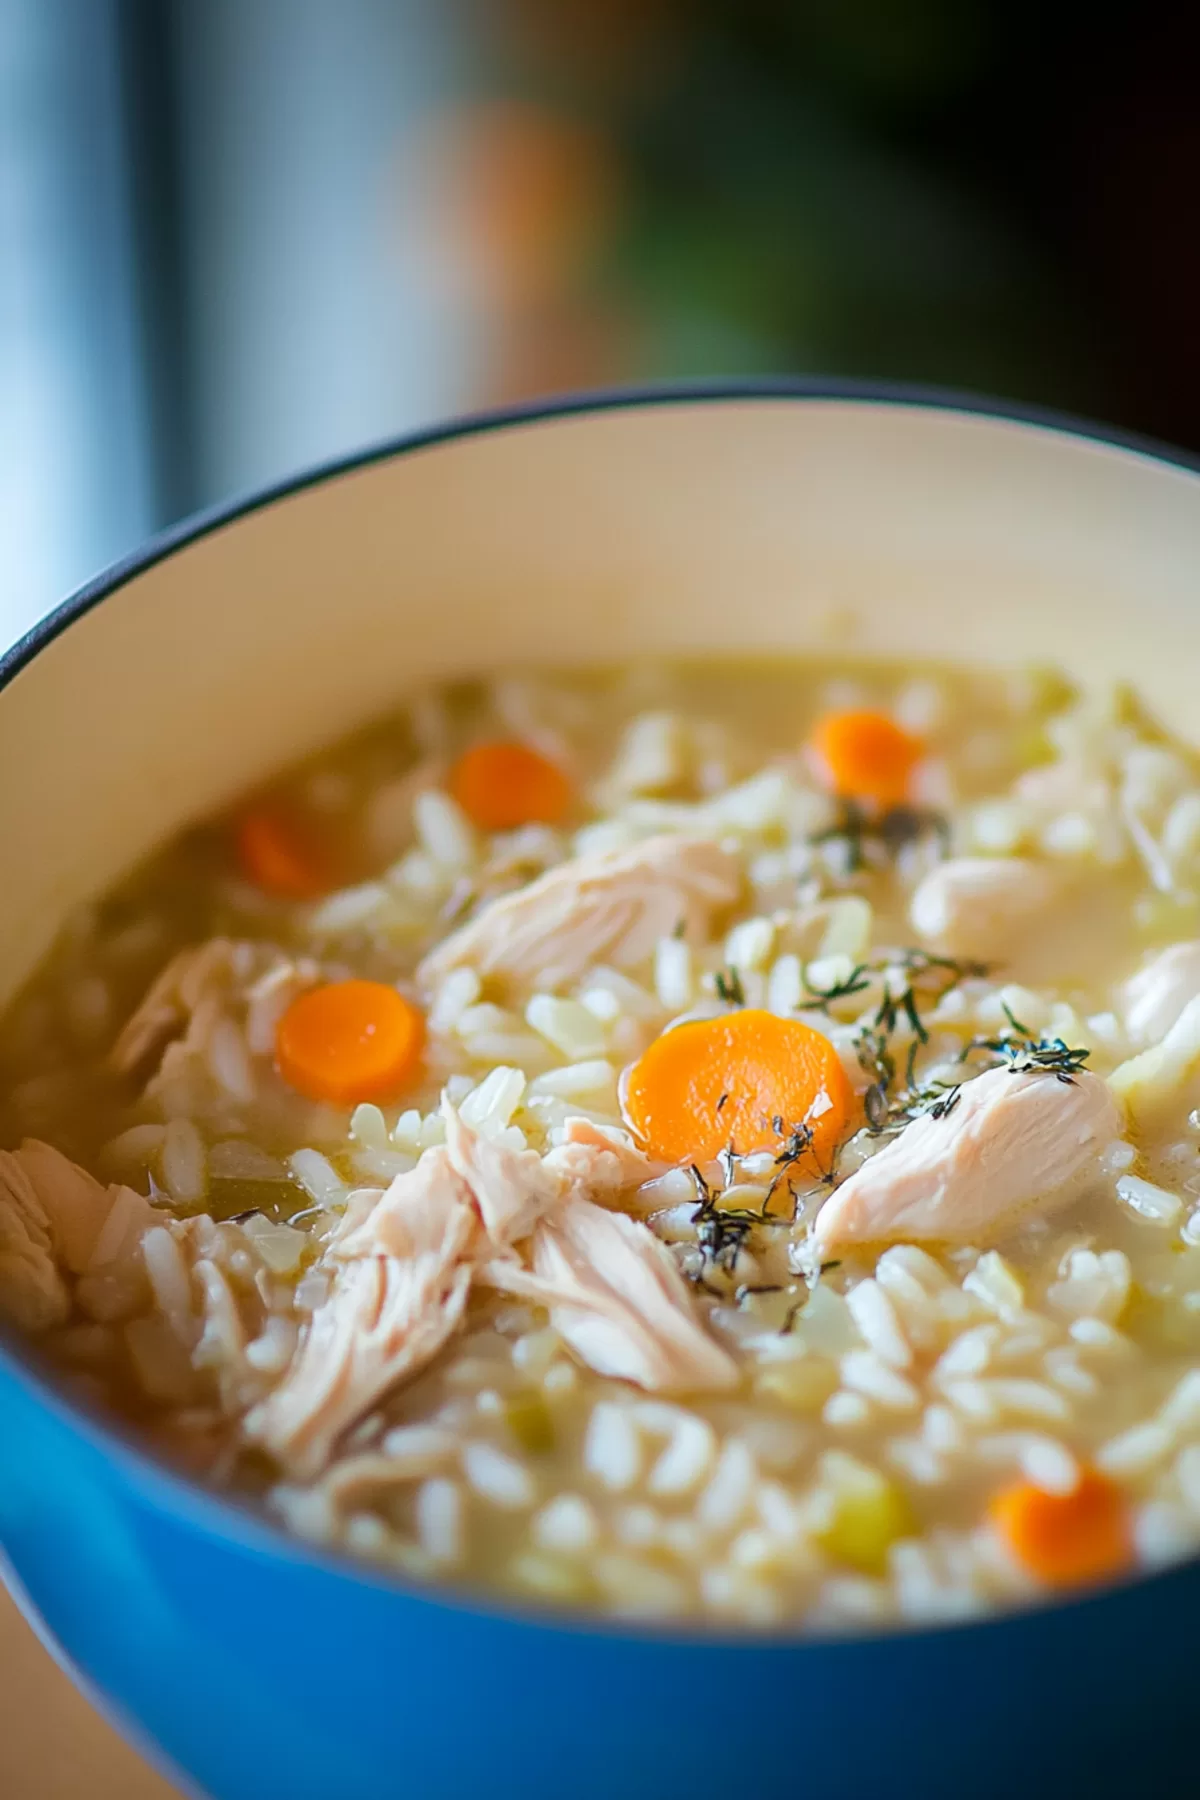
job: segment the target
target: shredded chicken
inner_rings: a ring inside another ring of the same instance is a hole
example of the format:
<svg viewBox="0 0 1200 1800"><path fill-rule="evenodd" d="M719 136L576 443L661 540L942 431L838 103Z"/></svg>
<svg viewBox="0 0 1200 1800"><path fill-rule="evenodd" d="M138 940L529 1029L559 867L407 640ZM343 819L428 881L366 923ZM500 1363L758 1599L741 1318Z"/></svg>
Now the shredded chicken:
<svg viewBox="0 0 1200 1800"><path fill-rule="evenodd" d="M550 1308L552 1324L583 1362L599 1373L628 1380L651 1391L679 1393L727 1389L737 1384L738 1372L732 1357L709 1336L696 1316L690 1292L669 1250L642 1223L574 1196L538 1227L533 1244L533 1273L502 1260L487 1265L482 1277L500 1289L539 1300Z"/></svg>
<svg viewBox="0 0 1200 1800"><path fill-rule="evenodd" d="M251 1058L271 1053L277 1022L292 1000L320 979L320 966L310 958L294 960L270 945L218 937L181 951L161 972L123 1028L109 1054L109 1064L121 1074L149 1074L145 1096L165 1102L172 1084L198 1060L206 1057L222 1020L234 1012ZM247 1068L236 1097L245 1102L253 1098L253 1079ZM227 1070L218 1079L228 1082Z"/></svg>
<svg viewBox="0 0 1200 1800"><path fill-rule="evenodd" d="M1028 923L1057 897L1058 883L1051 870L1025 858L956 858L938 865L920 882L910 904L910 922L920 938L942 954L988 958L1001 955L1007 951Z"/></svg>
<svg viewBox="0 0 1200 1800"><path fill-rule="evenodd" d="M413 1169L397 1177L386 1191L357 1190L329 1252L335 1266L332 1287L279 1386L248 1423L248 1429L301 1476L319 1471L335 1441L393 1386L420 1373L458 1328L473 1279L514 1287L530 1279L513 1247L534 1233L533 1255L553 1270L556 1240L542 1234L569 1209L585 1204L602 1219L609 1216L581 1198L591 1192L612 1199L655 1169L641 1153L578 1118L566 1121L564 1144L544 1156L497 1142L466 1124L449 1101L443 1101L448 1143L425 1152ZM608 1361L644 1370L647 1385L679 1385L686 1364L698 1371L693 1385L714 1385L708 1375L727 1361L701 1330L669 1253L640 1225L631 1244L593 1228L592 1237L625 1297L603 1331L633 1347L602 1352ZM586 1327L578 1300L569 1318L581 1346L594 1339L601 1326Z"/></svg>
<svg viewBox="0 0 1200 1800"><path fill-rule="evenodd" d="M406 1219L417 1194L448 1205L453 1195L459 1205L475 1208L485 1241L482 1255L491 1256L528 1237L541 1217L552 1210L569 1194L610 1199L650 1178L657 1166L632 1146L609 1137L583 1118L566 1121L563 1144L543 1157L533 1150L517 1150L469 1127L445 1097L441 1106L446 1124L446 1147L425 1152L414 1170L397 1178L386 1192L356 1190L334 1243L334 1254L344 1259L371 1253L407 1256L410 1252Z"/></svg>
<svg viewBox="0 0 1200 1800"><path fill-rule="evenodd" d="M444 1097L442 1110L446 1125L446 1144L450 1164L473 1196L486 1234L494 1248L503 1249L529 1235L538 1219L561 1198L564 1182L536 1151L509 1148L465 1124L454 1107Z"/></svg>
<svg viewBox="0 0 1200 1800"><path fill-rule="evenodd" d="M118 1183L107 1188L53 1147L38 1140L26 1140L16 1152L0 1152L0 1311L31 1330L63 1322L72 1305L63 1274L81 1277L79 1296L85 1308L97 1279L126 1254L157 1215L148 1200Z"/></svg>
<svg viewBox="0 0 1200 1800"><path fill-rule="evenodd" d="M1146 1047L1165 1037L1173 1028L1189 1003L1200 994L1200 941L1193 940L1169 946L1125 984L1123 995L1124 1020L1130 1039L1140 1047Z"/></svg>
<svg viewBox="0 0 1200 1800"><path fill-rule="evenodd" d="M423 987L432 988L452 969L468 963L482 974L555 987L575 979L596 963L608 960L620 966L634 965L650 955L658 939L680 929L691 942L707 936L713 913L735 901L741 883L736 859L715 842L663 834L622 850L586 855L560 865L528 885L493 902L428 955L417 972Z"/></svg>
<svg viewBox="0 0 1200 1800"><path fill-rule="evenodd" d="M55 1256L70 1273L81 1274L87 1269L112 1206L112 1197L96 1179L51 1146L38 1140L26 1140L13 1155L31 1184L50 1226Z"/></svg>
<svg viewBox="0 0 1200 1800"><path fill-rule="evenodd" d="M246 995L245 1037L247 1047L252 1056L270 1055L274 1047L276 1027L283 1014L296 998L320 980L320 967L312 958L301 958L295 961L283 956L271 965L249 988Z"/></svg>
<svg viewBox="0 0 1200 1800"><path fill-rule="evenodd" d="M70 1313L70 1298L55 1259L51 1228L47 1213L29 1176L15 1154L0 1151L0 1315L23 1330L38 1332L63 1323Z"/></svg>
<svg viewBox="0 0 1200 1800"><path fill-rule="evenodd" d="M120 1032L108 1056L112 1067L121 1074L131 1074L148 1063L165 1045L185 1031L189 1021L206 992L226 977L235 946L230 940L219 937L181 951L162 970Z"/></svg>
<svg viewBox="0 0 1200 1800"><path fill-rule="evenodd" d="M413 1169L396 1177L388 1189L371 1200L375 1190L356 1190L357 1205L349 1207L332 1244L332 1254L344 1262L369 1255L385 1255L403 1259L417 1255L421 1244L429 1238L431 1221L443 1220L448 1231L456 1213L467 1216L471 1229L460 1234L464 1253L470 1248L478 1222L474 1192L456 1171L447 1149L439 1147L425 1151Z"/></svg>
<svg viewBox="0 0 1200 1800"><path fill-rule="evenodd" d="M553 1170L564 1175L578 1195L609 1200L632 1188L638 1187L662 1172L664 1165L654 1162L621 1135L615 1135L582 1118L572 1117L565 1120L561 1144L547 1154L545 1162Z"/></svg>
<svg viewBox="0 0 1200 1800"><path fill-rule="evenodd" d="M479 1222L443 1152L429 1152L408 1176L400 1176L359 1230L373 1235L355 1247L355 1235L339 1244L341 1260L327 1301L314 1313L309 1331L281 1384L247 1420L247 1431L301 1476L314 1476L324 1465L337 1439L393 1386L426 1366L449 1339L462 1319L473 1274L469 1253ZM403 1254L378 1253L382 1242L398 1245Z"/></svg>
<svg viewBox="0 0 1200 1800"><path fill-rule="evenodd" d="M1045 1072L1029 1073L993 1068L962 1087L954 1106L941 1116L921 1115L836 1189L817 1216L813 1240L821 1255L851 1244L936 1241L976 1244L994 1235L1028 1208L1046 1211L1072 1197L1075 1183L1098 1153L1120 1133L1119 1111L1105 1082L1085 1070L1075 1073L1068 1084Z"/></svg>
<svg viewBox="0 0 1200 1800"><path fill-rule="evenodd" d="M557 1203L565 1189L565 1178L547 1170L539 1154L502 1146L466 1125L446 1102L447 1145L426 1151L413 1170L401 1175L375 1200L364 1190L331 1250L339 1265L328 1299L315 1315L308 1335L282 1384L260 1410L257 1430L270 1449L303 1472L319 1469L334 1441L393 1385L418 1373L439 1351L459 1324L478 1259L508 1254L515 1238L527 1236L543 1209Z"/></svg>

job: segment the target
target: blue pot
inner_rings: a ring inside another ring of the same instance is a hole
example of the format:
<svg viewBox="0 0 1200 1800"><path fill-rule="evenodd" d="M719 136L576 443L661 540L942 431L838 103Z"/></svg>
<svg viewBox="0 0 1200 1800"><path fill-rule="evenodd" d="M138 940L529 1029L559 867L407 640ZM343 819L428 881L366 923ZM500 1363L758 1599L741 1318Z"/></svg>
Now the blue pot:
<svg viewBox="0 0 1200 1800"><path fill-rule="evenodd" d="M0 981L11 990L71 901L107 878L171 826L382 704L405 675L537 652L622 655L640 641L676 648L800 638L815 608L794 598L806 583L873 610L871 644L889 648L880 567L910 596L905 646L991 656L1007 632L1057 655L1067 626L1088 621L1086 656L1126 670L1177 717L1189 696L1200 623L1186 600L1200 562L1200 482L1177 463L1043 426L1018 426L964 402L775 392L651 396L570 406L498 431L495 421L389 449L181 533L79 598L8 659L0 702L0 832L11 873ZM213 1800L443 1800L673 1800L825 1800L825 1796L1181 1796L1195 1787L1195 1622L1200 1616L1200 1563L1073 1603L964 1626L832 1641L678 1635L505 1610L415 1588L291 1542L252 1515L160 1469L122 1435L71 1405L11 1339L0 1351L0 1534L14 1586L71 1669L128 1733ZM984 588L1000 579L1018 596L1000 622L964 614L953 644L945 644L945 608L962 589L964 543ZM284 667L291 704L246 708L246 682ZM89 692L134 725L122 733L92 731ZM1037 597L1038 560L1049 563L1066 622ZM717 604L730 569L743 571L735 607ZM656 583L678 571L651 606L638 571ZM951 507L956 555L942 554ZM373 654L346 661L368 631Z"/></svg>
<svg viewBox="0 0 1200 1800"><path fill-rule="evenodd" d="M161 1749L170 1772L220 1800L376 1800L389 1795L440 1800L484 1792L495 1800L678 1800L734 1794L769 1800L822 1797L1110 1796L1186 1794L1195 1786L1195 1630L1200 1611L1200 1568L1195 1564L1078 1604L963 1627L831 1642L695 1640L521 1618L421 1595L314 1555L165 1475L77 1420L6 1356L0 1370L0 1437L6 1446L0 1536L40 1621L121 1728Z"/></svg>

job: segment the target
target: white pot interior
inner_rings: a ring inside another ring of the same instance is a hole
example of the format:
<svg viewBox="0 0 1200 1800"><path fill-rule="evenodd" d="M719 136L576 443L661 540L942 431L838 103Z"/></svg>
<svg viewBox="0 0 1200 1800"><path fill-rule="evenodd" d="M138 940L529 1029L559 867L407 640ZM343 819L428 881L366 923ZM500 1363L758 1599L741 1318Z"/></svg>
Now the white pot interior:
<svg viewBox="0 0 1200 1800"><path fill-rule="evenodd" d="M608 661L649 652L735 652L833 647L886 656L1059 663L1085 681L1117 676L1137 684L1174 728L1193 734L1193 673L1200 648L1200 476L1137 454L1052 431L954 411L856 401L763 399L667 402L504 427L422 448L310 487L214 530L131 580L54 639L0 695L0 839L6 848L0 999L25 977L69 910L179 826L291 760L364 721L431 676L523 663Z"/></svg>

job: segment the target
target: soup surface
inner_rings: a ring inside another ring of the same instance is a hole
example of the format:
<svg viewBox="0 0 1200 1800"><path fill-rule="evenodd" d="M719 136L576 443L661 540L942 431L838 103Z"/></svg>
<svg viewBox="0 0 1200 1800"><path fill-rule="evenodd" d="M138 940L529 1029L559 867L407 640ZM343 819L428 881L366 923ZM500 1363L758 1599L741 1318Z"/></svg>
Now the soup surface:
<svg viewBox="0 0 1200 1800"><path fill-rule="evenodd" d="M420 695L388 722L184 836L75 919L3 1024L0 1312L36 1339L76 1393L126 1417L176 1466L263 1505L292 1531L414 1575L632 1618L842 1629L969 1615L1171 1560L1200 1542L1200 767L1122 695L1080 696L1054 675L776 661L509 677Z"/></svg>

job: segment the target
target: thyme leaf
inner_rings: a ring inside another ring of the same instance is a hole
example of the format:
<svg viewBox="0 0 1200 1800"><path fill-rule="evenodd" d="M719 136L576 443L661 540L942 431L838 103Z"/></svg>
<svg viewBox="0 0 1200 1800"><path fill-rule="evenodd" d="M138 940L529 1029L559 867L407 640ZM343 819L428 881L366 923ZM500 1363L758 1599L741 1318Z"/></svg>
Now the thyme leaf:
<svg viewBox="0 0 1200 1800"><path fill-rule="evenodd" d="M757 1225L787 1222L751 1209L718 1206L718 1195L705 1180L699 1168L694 1163L689 1170L697 1195L697 1206L690 1219L697 1229L697 1240L705 1271L715 1269L732 1277L739 1254Z"/></svg>
<svg viewBox="0 0 1200 1800"><path fill-rule="evenodd" d="M872 1082L886 1095L895 1082L895 1063L890 1048L887 1034L869 1025L858 1028L853 1041L856 1057L862 1070L872 1078Z"/></svg>
<svg viewBox="0 0 1200 1800"><path fill-rule="evenodd" d="M931 1039L921 1009L934 1008L962 981L987 974L987 965L973 960L946 957L911 948L873 967L882 974L884 986L880 1003L872 1019L858 1028L853 1042L860 1066L872 1079L864 1099L868 1130L874 1135L897 1130L925 1112L942 1119L957 1105L957 1091L941 1083L921 1084L915 1071L919 1052ZM904 1026L911 1032L902 1082L898 1082L893 1036Z"/></svg>
<svg viewBox="0 0 1200 1800"><path fill-rule="evenodd" d="M923 1007L934 1008L962 981L987 974L987 965L974 960L945 957L918 949L909 949L885 961L865 967L883 976L883 994L872 1021L859 1027L853 1043L860 1066L873 1080L865 1103L869 1128L877 1133L895 1121L909 1118L912 1105L929 1097L920 1092L915 1073L918 1050L929 1042L929 1031L921 1012ZM887 1105L887 1096L896 1089L897 1071L891 1040L903 1023L912 1033L898 1105Z"/></svg>
<svg viewBox="0 0 1200 1800"><path fill-rule="evenodd" d="M741 1008L746 1007L746 1000L740 973L734 966L717 971L714 978L716 993L723 1002Z"/></svg>
<svg viewBox="0 0 1200 1800"><path fill-rule="evenodd" d="M719 1158L725 1187L715 1190L695 1163L688 1168L698 1201L691 1215L701 1256L701 1268L692 1278L708 1292L715 1292L706 1278L715 1271L733 1277L738 1256L758 1229L790 1228L795 1224L801 1202L792 1181L793 1168L811 1149L815 1137L811 1126L804 1122L788 1127L781 1114L771 1120L772 1129L783 1140L774 1159L774 1173L758 1208L721 1205L722 1194L734 1184L738 1154L731 1140ZM836 1151L828 1171L819 1171L821 1186L833 1184ZM782 1187L791 1203L783 1210L773 1210L772 1204Z"/></svg>
<svg viewBox="0 0 1200 1800"><path fill-rule="evenodd" d="M947 819L935 810L901 805L891 808L878 815L869 813L855 801L847 798L841 801L838 817L833 825L809 837L811 845L837 844L842 846L846 874L854 874L861 870L868 859L868 851L874 849L877 860L893 861L906 846L933 835L937 837L941 856L947 855L950 842L950 829Z"/></svg>
<svg viewBox="0 0 1200 1800"><path fill-rule="evenodd" d="M1011 1073L1052 1073L1062 1084L1073 1085L1073 1077L1087 1064L1091 1053L1089 1049L1069 1046L1061 1037L1032 1036L1021 1029L1022 1035L1007 1033L995 1038L978 1037L971 1040L965 1053L966 1058L977 1051L986 1051L996 1059L992 1066L1006 1066Z"/></svg>
<svg viewBox="0 0 1200 1800"><path fill-rule="evenodd" d="M775 1159L776 1167L783 1168L797 1161L811 1148L814 1140L814 1133L810 1125L803 1122L787 1131L781 1115L777 1115L772 1123L777 1136L783 1137L785 1141Z"/></svg>
<svg viewBox="0 0 1200 1800"><path fill-rule="evenodd" d="M857 964L845 979L826 988L819 987L812 983L806 971L803 975L804 992L803 999L804 1006L810 1010L827 1011L830 1004L861 992L871 986L872 968L870 964Z"/></svg>
<svg viewBox="0 0 1200 1800"><path fill-rule="evenodd" d="M872 1132L877 1133L885 1127L889 1116L889 1106L886 1087L883 1082L876 1080L864 1093L864 1108L868 1125Z"/></svg>

